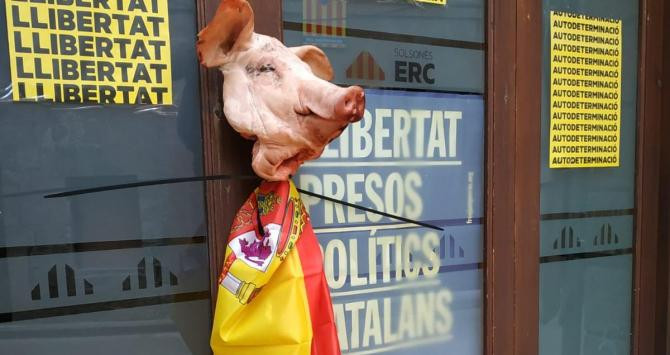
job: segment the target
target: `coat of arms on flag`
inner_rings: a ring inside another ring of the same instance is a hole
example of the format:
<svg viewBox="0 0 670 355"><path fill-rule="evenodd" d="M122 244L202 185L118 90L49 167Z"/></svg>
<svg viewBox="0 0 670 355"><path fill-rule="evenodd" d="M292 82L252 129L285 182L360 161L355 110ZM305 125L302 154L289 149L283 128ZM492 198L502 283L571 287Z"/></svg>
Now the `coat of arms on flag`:
<svg viewBox="0 0 670 355"><path fill-rule="evenodd" d="M346 0L303 0L303 17L302 26L305 42L312 44L328 47L344 47L343 37L346 37Z"/></svg>
<svg viewBox="0 0 670 355"><path fill-rule="evenodd" d="M332 304L324 272L321 252L308 215L295 186L291 180L275 182L264 181L249 197L237 214L229 237L219 284L211 340L212 351L217 355L256 355L260 354L283 355L340 355L340 350Z"/></svg>

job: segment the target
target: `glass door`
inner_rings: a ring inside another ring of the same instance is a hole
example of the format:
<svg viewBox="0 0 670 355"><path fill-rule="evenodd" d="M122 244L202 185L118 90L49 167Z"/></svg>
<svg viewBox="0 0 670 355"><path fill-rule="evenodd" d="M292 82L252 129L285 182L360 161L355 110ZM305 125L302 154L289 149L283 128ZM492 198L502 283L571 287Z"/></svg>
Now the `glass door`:
<svg viewBox="0 0 670 355"><path fill-rule="evenodd" d="M346 129L341 136L329 145L320 159L305 164L294 180L303 189L412 220L402 221L303 195L324 254L326 276L331 292L341 348L345 354L406 354L410 352L476 354L483 353L483 218L484 144L485 1L475 0L423 1L408 2L400 1L283 0L283 40L288 46L315 45L324 50L333 65L336 84L365 87L367 104L364 118Z"/></svg>
<svg viewBox="0 0 670 355"><path fill-rule="evenodd" d="M634 0L602 1L567 1L545 0L543 6L542 127L540 233L540 337L540 354L629 354L631 350L633 277L636 129L638 34L638 2Z"/></svg>
<svg viewBox="0 0 670 355"><path fill-rule="evenodd" d="M61 191L203 174L198 62L192 49L196 31L196 3L187 1L35 2L8 0L0 4L0 350L3 354L210 354L208 343L210 322L209 268L202 183L186 183L109 191L47 200L42 196ZM169 86L171 91L159 97L158 81ZM94 8L102 5L124 8Z"/></svg>

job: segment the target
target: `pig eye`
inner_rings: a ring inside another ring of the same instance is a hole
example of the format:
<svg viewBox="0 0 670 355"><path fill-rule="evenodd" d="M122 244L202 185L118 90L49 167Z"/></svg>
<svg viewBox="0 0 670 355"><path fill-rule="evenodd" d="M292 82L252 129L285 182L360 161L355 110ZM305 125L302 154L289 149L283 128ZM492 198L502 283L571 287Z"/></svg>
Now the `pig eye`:
<svg viewBox="0 0 670 355"><path fill-rule="evenodd" d="M260 65L259 71L262 72L273 72L275 71L275 67L271 64L265 64L261 66Z"/></svg>

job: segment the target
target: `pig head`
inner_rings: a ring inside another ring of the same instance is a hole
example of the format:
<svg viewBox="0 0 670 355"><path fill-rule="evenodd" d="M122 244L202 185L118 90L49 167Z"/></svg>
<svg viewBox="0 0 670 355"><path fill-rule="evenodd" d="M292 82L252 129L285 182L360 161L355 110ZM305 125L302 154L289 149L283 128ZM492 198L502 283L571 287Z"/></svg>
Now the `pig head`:
<svg viewBox="0 0 670 355"><path fill-rule="evenodd" d="M329 82L333 76L332 68L325 54L317 47L308 45L288 48L275 38L254 33L254 14L246 0L222 0L213 19L198 35L197 48L200 63L207 67L218 67L224 76L223 93L224 113L231 126L244 137L255 141L252 154L252 169L261 177L269 181L286 180L307 160L318 158L326 145L340 134L349 123L357 121L363 116L365 103L364 92L359 86L343 88Z"/></svg>

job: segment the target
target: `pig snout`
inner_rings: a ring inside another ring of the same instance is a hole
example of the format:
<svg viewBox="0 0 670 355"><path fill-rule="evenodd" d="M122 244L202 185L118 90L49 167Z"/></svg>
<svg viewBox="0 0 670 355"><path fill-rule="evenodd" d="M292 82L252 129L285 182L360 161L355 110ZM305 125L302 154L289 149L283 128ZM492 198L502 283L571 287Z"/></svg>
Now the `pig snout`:
<svg viewBox="0 0 670 355"><path fill-rule="evenodd" d="M364 113L365 105L365 95L363 89L357 86L353 86L345 88L340 87L326 81L318 79L314 80L304 81L301 88L300 101L300 106L296 111L303 114L312 113L323 119L349 123L357 121L361 119Z"/></svg>
<svg viewBox="0 0 670 355"><path fill-rule="evenodd" d="M358 86L352 86L345 89L340 95L335 104L334 111L334 118L338 120L342 120L350 122L357 122L363 117L365 106L365 95L363 89Z"/></svg>

